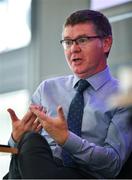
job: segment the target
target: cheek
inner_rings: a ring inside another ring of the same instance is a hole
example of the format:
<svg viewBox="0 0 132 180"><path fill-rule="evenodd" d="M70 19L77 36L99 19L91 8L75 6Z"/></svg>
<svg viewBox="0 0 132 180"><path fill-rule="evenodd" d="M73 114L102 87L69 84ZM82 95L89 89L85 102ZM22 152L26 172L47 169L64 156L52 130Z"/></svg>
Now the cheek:
<svg viewBox="0 0 132 180"><path fill-rule="evenodd" d="M90 48L85 51L85 56L84 54L86 61L86 63L89 63L91 65L96 63L97 61L98 63L101 58L102 60L103 52L103 48L100 42L98 45L94 46L94 48Z"/></svg>
<svg viewBox="0 0 132 180"><path fill-rule="evenodd" d="M93 56L93 57L97 55L95 54L99 54L98 53L103 51L103 45L101 41L97 42L99 43L94 43L90 45L92 46L89 46L84 49L83 50L83 54L86 54L84 55L88 57L89 55L89 57Z"/></svg>
<svg viewBox="0 0 132 180"><path fill-rule="evenodd" d="M104 49L103 42L101 41L97 44L96 49L98 55L103 55L104 53Z"/></svg>
<svg viewBox="0 0 132 180"><path fill-rule="evenodd" d="M99 41L97 44L97 48L101 48L102 49L103 48L103 44L102 41Z"/></svg>
<svg viewBox="0 0 132 180"><path fill-rule="evenodd" d="M99 58L100 60L100 55L101 57L104 53L103 44L100 42L95 45L97 46L95 46L93 51L90 52L92 52L92 56L98 59Z"/></svg>

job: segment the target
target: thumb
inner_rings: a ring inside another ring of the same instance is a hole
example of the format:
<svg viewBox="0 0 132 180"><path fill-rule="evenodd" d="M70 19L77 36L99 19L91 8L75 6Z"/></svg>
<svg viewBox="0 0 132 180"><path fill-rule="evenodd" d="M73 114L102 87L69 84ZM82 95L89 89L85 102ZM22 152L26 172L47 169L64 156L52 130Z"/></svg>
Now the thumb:
<svg viewBox="0 0 132 180"><path fill-rule="evenodd" d="M18 118L15 113L14 110L13 110L9 108L9 109L6 110L9 112L9 113L12 120L12 122L14 122L18 120Z"/></svg>
<svg viewBox="0 0 132 180"><path fill-rule="evenodd" d="M57 114L60 119L65 120L65 116L63 110L64 109L60 106L58 106L57 109Z"/></svg>

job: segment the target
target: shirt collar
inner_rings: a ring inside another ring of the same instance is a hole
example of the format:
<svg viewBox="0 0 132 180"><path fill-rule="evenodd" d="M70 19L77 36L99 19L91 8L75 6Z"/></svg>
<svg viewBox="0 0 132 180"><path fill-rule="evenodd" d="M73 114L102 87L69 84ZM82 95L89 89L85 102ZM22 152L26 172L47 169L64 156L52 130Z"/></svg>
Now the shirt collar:
<svg viewBox="0 0 132 180"><path fill-rule="evenodd" d="M90 77L86 78L86 79L90 84L93 88L93 89L97 90L102 86L108 81L111 79L111 75L109 69L109 67L106 67L104 70ZM76 84L80 79L80 78L75 75L74 74L73 85L73 89Z"/></svg>

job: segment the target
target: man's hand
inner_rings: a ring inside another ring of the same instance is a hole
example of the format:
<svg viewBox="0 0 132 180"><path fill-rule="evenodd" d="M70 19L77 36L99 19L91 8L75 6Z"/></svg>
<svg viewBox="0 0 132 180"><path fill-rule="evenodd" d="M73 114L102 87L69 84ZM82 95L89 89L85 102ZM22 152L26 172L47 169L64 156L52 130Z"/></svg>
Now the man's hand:
<svg viewBox="0 0 132 180"><path fill-rule="evenodd" d="M57 107L57 117L53 118L49 116L44 112L39 109L37 109L33 104L32 106L31 104L30 109L38 118L38 119L42 126L51 136L58 144L63 145L67 139L68 137L69 132L68 130L67 123L65 119L62 107L60 106Z"/></svg>
<svg viewBox="0 0 132 180"><path fill-rule="evenodd" d="M13 139L17 142L19 142L19 141L24 133L28 131L33 131L38 132L42 127L40 123L38 122L40 121L36 121L36 117L37 118L35 114L34 114L29 110L22 119L22 120L19 119L14 111L15 110L10 109L6 110L8 111L12 120L12 135Z"/></svg>

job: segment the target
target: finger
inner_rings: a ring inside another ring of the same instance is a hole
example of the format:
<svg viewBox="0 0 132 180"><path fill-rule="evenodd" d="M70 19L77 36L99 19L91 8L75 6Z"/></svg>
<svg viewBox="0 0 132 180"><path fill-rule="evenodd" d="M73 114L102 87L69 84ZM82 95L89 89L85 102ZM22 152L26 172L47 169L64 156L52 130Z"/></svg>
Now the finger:
<svg viewBox="0 0 132 180"><path fill-rule="evenodd" d="M40 122L37 120L35 120L32 126L32 130L34 130L39 126Z"/></svg>
<svg viewBox="0 0 132 180"><path fill-rule="evenodd" d="M42 119L44 120L46 117L44 112L33 107L33 106L31 107L30 108L31 112L32 112L37 116L39 120Z"/></svg>
<svg viewBox="0 0 132 180"><path fill-rule="evenodd" d="M25 125L26 129L33 129L33 126L35 126L35 122L37 117L35 117L37 116L33 114L29 120L25 122L24 123L24 127Z"/></svg>
<svg viewBox="0 0 132 180"><path fill-rule="evenodd" d="M34 131L37 132L38 132L43 128L41 124L40 123Z"/></svg>
<svg viewBox="0 0 132 180"><path fill-rule="evenodd" d="M18 120L19 120L16 114L13 109L9 109L11 108L7 109L7 110L9 113L12 120L12 122L14 122Z"/></svg>
<svg viewBox="0 0 132 180"><path fill-rule="evenodd" d="M57 109L57 113L59 118L63 120L65 120L65 116L63 110L64 109L60 106L58 106Z"/></svg>
<svg viewBox="0 0 132 180"><path fill-rule="evenodd" d="M32 109L37 109L35 110L43 111L45 114L47 112L46 108L42 106L38 105L34 104L36 105L32 104L31 104L29 108L32 112Z"/></svg>
<svg viewBox="0 0 132 180"><path fill-rule="evenodd" d="M22 119L23 122L26 123L32 118L34 118L35 121L36 117L30 110L28 111L27 112Z"/></svg>
<svg viewBox="0 0 132 180"><path fill-rule="evenodd" d="M31 104L29 107L29 109L32 108L40 110L44 109L42 108L44 107L39 105L33 104Z"/></svg>

